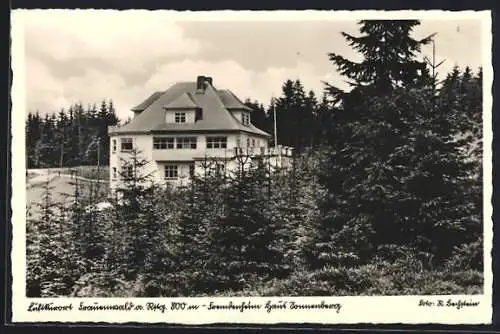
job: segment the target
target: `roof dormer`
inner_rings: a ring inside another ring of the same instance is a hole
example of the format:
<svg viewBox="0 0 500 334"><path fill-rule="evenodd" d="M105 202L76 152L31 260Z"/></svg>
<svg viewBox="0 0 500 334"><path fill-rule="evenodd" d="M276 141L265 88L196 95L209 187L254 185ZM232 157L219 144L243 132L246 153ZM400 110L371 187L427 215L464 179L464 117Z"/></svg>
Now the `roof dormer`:
<svg viewBox="0 0 500 334"><path fill-rule="evenodd" d="M201 118L201 107L195 102L190 93L186 92L179 96L179 97L163 107L165 110L165 123L175 123L179 124L186 123L194 123Z"/></svg>

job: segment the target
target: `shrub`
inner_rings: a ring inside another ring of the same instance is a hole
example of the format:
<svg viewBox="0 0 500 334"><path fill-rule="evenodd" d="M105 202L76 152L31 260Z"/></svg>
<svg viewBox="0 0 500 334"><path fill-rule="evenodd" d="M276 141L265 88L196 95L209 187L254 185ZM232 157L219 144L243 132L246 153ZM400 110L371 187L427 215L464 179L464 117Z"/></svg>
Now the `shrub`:
<svg viewBox="0 0 500 334"><path fill-rule="evenodd" d="M483 271L483 244L482 237L481 237L473 242L459 245L455 247L451 256L447 261L446 266L451 270L466 270L471 269Z"/></svg>
<svg viewBox="0 0 500 334"><path fill-rule="evenodd" d="M137 288L133 288L136 282L125 281L118 273L103 271L105 272L94 272L83 275L75 284L73 288L72 296L77 297L126 297L137 296Z"/></svg>
<svg viewBox="0 0 500 334"><path fill-rule="evenodd" d="M465 294L477 294L482 293L483 276L480 272L472 270L467 271L447 272L442 268L431 270L413 270L409 265L407 270L403 272L404 261L400 260L399 263L381 262L364 265L351 268L341 267L337 268L329 267L311 272L303 271L295 273L287 279L274 279L252 289L244 291L238 295L261 296L338 296L347 295L351 296L362 295L412 295Z"/></svg>

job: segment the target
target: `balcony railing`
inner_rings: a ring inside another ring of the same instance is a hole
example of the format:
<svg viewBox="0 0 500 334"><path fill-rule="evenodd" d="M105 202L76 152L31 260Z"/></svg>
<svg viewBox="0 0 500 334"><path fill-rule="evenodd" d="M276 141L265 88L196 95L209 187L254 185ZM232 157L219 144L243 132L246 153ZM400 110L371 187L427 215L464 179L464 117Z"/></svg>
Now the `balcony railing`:
<svg viewBox="0 0 500 334"><path fill-rule="evenodd" d="M261 147L249 148L217 149L168 149L152 150L152 159L156 161L188 161L206 158L206 157L215 158L231 159L237 156L244 156L283 157L291 157L293 154L293 148L288 147L278 146L279 147L265 148Z"/></svg>

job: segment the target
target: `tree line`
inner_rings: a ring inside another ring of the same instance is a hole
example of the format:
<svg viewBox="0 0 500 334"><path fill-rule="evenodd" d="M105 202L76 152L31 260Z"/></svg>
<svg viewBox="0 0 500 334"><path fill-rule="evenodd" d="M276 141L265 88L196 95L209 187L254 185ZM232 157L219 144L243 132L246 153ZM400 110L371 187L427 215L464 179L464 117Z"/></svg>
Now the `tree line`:
<svg viewBox="0 0 500 334"><path fill-rule="evenodd" d="M329 55L333 65L352 84L352 89L344 91L330 85L326 87L325 98L303 117L312 121L283 123L280 140L298 148L290 169L274 170L263 160L255 159L249 169L242 160L237 170L212 175L209 160L204 163L205 172L187 187L174 189L153 184L145 172L148 162L135 150L132 158L122 163L132 165L133 175L126 175L110 210L97 211L90 205L98 200L92 191L83 192L76 185L70 210L58 209L51 199L48 184L39 210L43 213L28 223L28 293L32 295L126 296L281 295L332 295L459 294L482 293L483 276L482 151L482 72L455 68L441 83L428 63L418 61L422 45L430 43L432 36L419 40L412 39L411 32L419 21L376 21L360 21L361 36L344 35L348 43L365 55L363 61L356 63L336 54ZM289 87L299 87L300 82L286 82L279 103L305 101L286 95ZM319 139L307 132L301 137L298 127L308 127L321 126ZM264 113L264 123L273 116ZM305 108L297 108L295 113L304 113Z"/></svg>
<svg viewBox="0 0 500 334"><path fill-rule="evenodd" d="M28 112L25 126L26 142L26 152L27 168L71 167L83 165L97 165L98 153L97 148L99 144L100 151L99 164L104 165L109 165L109 140L107 127L120 123L112 100L103 100L98 108L95 104L85 107L80 103L76 103L67 109L63 109L57 113L46 113L42 115L38 112Z"/></svg>
<svg viewBox="0 0 500 334"><path fill-rule="evenodd" d="M307 92L299 78L295 80L288 79L283 84L281 88L281 95L271 101L267 107L258 101L249 99L245 100L245 104L254 110L251 115L252 124L259 128L264 130L269 133L274 135L274 113L276 113L276 123L278 144L293 147L299 152L309 147L315 147L326 142L332 116L326 96L325 94L319 101L314 92L311 90ZM274 145L274 136L269 144Z"/></svg>

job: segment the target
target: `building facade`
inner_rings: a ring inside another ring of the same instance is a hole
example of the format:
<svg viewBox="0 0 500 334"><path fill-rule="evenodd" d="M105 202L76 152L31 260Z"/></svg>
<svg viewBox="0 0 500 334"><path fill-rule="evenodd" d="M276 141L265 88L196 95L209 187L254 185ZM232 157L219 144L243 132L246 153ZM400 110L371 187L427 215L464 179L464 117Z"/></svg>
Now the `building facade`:
<svg viewBox="0 0 500 334"><path fill-rule="evenodd" d="M110 183L112 188L116 188L124 176L133 173L133 165L131 161L135 155L148 162L143 168L143 173L151 176L151 180L159 184L183 185L188 183L193 176L205 173L208 165L211 171L228 173L238 167L242 160L250 163L256 157L265 157L275 167L281 165L284 157L291 155L291 149L268 147L271 135L255 127L250 120L252 110L245 105L230 90L219 90L214 87L212 77L199 76L195 82L181 82L175 84L165 91L155 93L133 109L134 117L130 122L122 126L109 128L110 144Z"/></svg>

